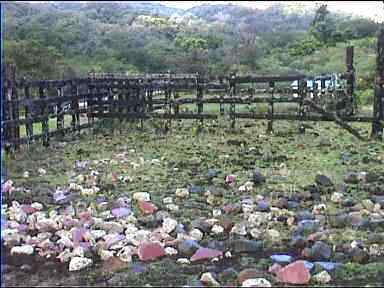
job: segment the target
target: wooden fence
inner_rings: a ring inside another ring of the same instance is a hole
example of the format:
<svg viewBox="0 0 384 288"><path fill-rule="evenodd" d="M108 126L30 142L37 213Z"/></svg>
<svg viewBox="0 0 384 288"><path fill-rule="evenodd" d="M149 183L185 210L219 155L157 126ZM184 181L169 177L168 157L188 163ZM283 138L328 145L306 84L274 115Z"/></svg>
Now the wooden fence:
<svg viewBox="0 0 384 288"><path fill-rule="evenodd" d="M314 84L311 88L307 87L308 76L299 74L277 75L231 75L220 78L216 77L204 78L197 74L151 74L135 75L90 73L87 78L64 80L29 81L25 79L16 79L16 70L14 66L8 66L6 73L7 77L2 95L3 99L2 140L6 147L17 147L21 144L28 144L40 139L46 147L52 136L60 136L93 126L96 120L105 118L128 119L144 119L155 118L166 119L165 125L169 126L171 119L200 119L201 125L204 119L215 119L225 114L229 115L231 128L235 127L236 119L242 118L255 119L263 119L268 121L268 132L273 131L273 121L278 120L299 120L299 132L304 132L303 121L335 121L355 135L360 136L345 122L372 122L372 136L378 138L382 136L384 116L383 92L384 66L384 33L380 32L378 44L376 88L375 92L374 115L344 115L327 111L318 105L318 101L327 95L336 96L335 88L329 89L325 87L325 76L321 80L321 88ZM346 55L346 72L343 76L346 80L345 94L348 99L353 99L354 70L353 65L353 48L348 47ZM236 108L242 105L260 105L264 102L268 107L267 112L236 112ZM276 112L274 107L281 103L295 103L297 107L296 113ZM219 108L219 113L203 111L208 104L216 104ZM186 105L197 107L195 112L182 111ZM292 88L291 83L297 79L299 85ZM25 137L20 134L22 125L25 127ZM229 111L225 112L225 105L229 106ZM40 133L35 132L37 124Z"/></svg>

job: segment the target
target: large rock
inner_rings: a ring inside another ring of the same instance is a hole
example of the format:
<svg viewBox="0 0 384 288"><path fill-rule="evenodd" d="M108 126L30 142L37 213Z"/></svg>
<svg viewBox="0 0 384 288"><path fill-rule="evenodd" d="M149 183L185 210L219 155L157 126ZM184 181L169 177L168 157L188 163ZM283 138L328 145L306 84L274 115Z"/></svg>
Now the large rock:
<svg viewBox="0 0 384 288"><path fill-rule="evenodd" d="M213 287L220 287L220 283L216 280L212 274L213 273L207 272L205 274L204 272L199 280L208 286Z"/></svg>
<svg viewBox="0 0 384 288"><path fill-rule="evenodd" d="M70 262L69 265L69 271L78 271L83 269L92 265L93 262L92 259L81 257L73 257Z"/></svg>
<svg viewBox="0 0 384 288"><path fill-rule="evenodd" d="M333 186L333 182L328 177L324 175L316 175L315 182L320 186L324 186L326 187Z"/></svg>
<svg viewBox="0 0 384 288"><path fill-rule="evenodd" d="M163 247L158 243L144 242L139 245L138 250L138 255L140 260L142 261L146 261L153 260L157 258L159 258L165 255L165 252Z"/></svg>
<svg viewBox="0 0 384 288"><path fill-rule="evenodd" d="M242 284L242 287L272 287L272 285L269 281L264 278L251 278L253 279L249 279L245 280Z"/></svg>
<svg viewBox="0 0 384 288"><path fill-rule="evenodd" d="M260 170L256 169L255 169L252 176L252 179L255 184L258 185L265 183L266 179L262 174Z"/></svg>
<svg viewBox="0 0 384 288"><path fill-rule="evenodd" d="M212 259L212 258L221 257L223 253L221 251L213 249L208 248L200 247L193 255L190 260L193 262L201 260Z"/></svg>
<svg viewBox="0 0 384 288"><path fill-rule="evenodd" d="M329 283L332 279L328 272L327 271L323 271L319 273L314 275L313 278L313 280L317 283L321 284L325 284Z"/></svg>
<svg viewBox="0 0 384 288"><path fill-rule="evenodd" d="M144 201L149 202L150 200L150 194L146 192L137 192L133 194L133 199L137 201Z"/></svg>
<svg viewBox="0 0 384 288"><path fill-rule="evenodd" d="M326 260L330 258L332 254L332 251L330 247L325 243L321 241L317 241L311 248L305 248L302 253L302 256L313 260Z"/></svg>
<svg viewBox="0 0 384 288"><path fill-rule="evenodd" d="M344 178L344 182L350 184L356 184L358 183L360 179L358 178L360 178L358 173L352 172L350 172L346 174Z"/></svg>
<svg viewBox="0 0 384 288"><path fill-rule="evenodd" d="M197 242L197 241L190 239L186 239L188 240L184 240L179 243L177 248L180 253L184 255L190 256L194 254L200 247L200 246Z"/></svg>
<svg viewBox="0 0 384 288"><path fill-rule="evenodd" d="M280 270L277 273L277 279L281 282L289 284L308 284L310 280L311 276L309 270L306 266L303 260L298 260L284 267Z"/></svg>
<svg viewBox="0 0 384 288"><path fill-rule="evenodd" d="M34 253L34 249L33 246L29 245L21 245L23 246L18 246L12 247L11 252L10 250L11 255L17 254L19 255L23 254L24 255L32 255Z"/></svg>
<svg viewBox="0 0 384 288"><path fill-rule="evenodd" d="M138 203L141 213L145 215L152 214L157 210L157 208L153 203L145 201L139 201Z"/></svg>

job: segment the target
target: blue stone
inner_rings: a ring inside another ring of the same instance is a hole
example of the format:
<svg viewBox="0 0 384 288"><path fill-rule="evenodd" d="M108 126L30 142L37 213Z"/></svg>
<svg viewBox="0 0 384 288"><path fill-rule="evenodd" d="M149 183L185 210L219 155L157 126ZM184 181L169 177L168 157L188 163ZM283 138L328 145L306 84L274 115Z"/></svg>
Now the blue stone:
<svg viewBox="0 0 384 288"><path fill-rule="evenodd" d="M314 267L315 265L311 262L304 260L304 264L308 269L310 272Z"/></svg>
<svg viewBox="0 0 384 288"><path fill-rule="evenodd" d="M292 256L288 255L271 255L270 257L274 262L283 263L288 263L292 262Z"/></svg>
<svg viewBox="0 0 384 288"><path fill-rule="evenodd" d="M210 178L212 178L217 177L218 173L215 169L208 169L207 177L208 176Z"/></svg>
<svg viewBox="0 0 384 288"><path fill-rule="evenodd" d="M288 209L297 209L295 208L299 207L299 203L294 201L287 201L288 207Z"/></svg>
<svg viewBox="0 0 384 288"><path fill-rule="evenodd" d="M271 209L269 209L269 205L267 201L261 200L263 201L259 201L257 205L256 210L262 212L267 212Z"/></svg>
<svg viewBox="0 0 384 288"><path fill-rule="evenodd" d="M199 186L190 186L188 189L190 193L199 193L199 194L204 192L203 188Z"/></svg>
<svg viewBox="0 0 384 288"><path fill-rule="evenodd" d="M331 271L342 265L341 263L331 262L322 261L318 261L314 263L318 265L319 265L324 269L328 271Z"/></svg>

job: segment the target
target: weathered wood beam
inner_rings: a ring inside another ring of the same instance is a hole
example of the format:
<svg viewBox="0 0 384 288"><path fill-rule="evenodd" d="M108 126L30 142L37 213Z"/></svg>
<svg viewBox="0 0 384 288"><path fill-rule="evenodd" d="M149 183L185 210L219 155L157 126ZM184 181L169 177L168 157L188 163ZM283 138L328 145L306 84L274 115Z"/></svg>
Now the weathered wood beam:
<svg viewBox="0 0 384 288"><path fill-rule="evenodd" d="M311 100L309 99L304 99L303 102L311 107L316 111L321 114L334 120L336 123L349 132L354 136L360 140L367 140L361 136L357 130L353 128L337 116L337 115L326 111Z"/></svg>
<svg viewBox="0 0 384 288"><path fill-rule="evenodd" d="M384 120L384 27L382 27L378 33L377 44L376 72L374 97L373 110L374 117L375 119L372 124L372 138L381 140L383 138Z"/></svg>

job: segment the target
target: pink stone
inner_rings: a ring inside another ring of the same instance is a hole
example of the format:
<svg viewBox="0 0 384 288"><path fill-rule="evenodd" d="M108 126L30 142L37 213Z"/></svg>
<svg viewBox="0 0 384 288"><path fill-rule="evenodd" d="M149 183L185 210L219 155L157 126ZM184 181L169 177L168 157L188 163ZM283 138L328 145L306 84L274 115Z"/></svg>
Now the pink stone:
<svg viewBox="0 0 384 288"><path fill-rule="evenodd" d="M234 184L236 179L236 175L227 175L225 181L226 183L230 185Z"/></svg>
<svg viewBox="0 0 384 288"><path fill-rule="evenodd" d="M86 239L84 239L87 232L86 229L82 228L76 228L73 232L72 234L73 242L75 245L81 244L79 243Z"/></svg>
<svg viewBox="0 0 384 288"><path fill-rule="evenodd" d="M196 261L209 259L217 257L222 256L222 252L218 250L208 248L200 247L191 258L190 260L193 262Z"/></svg>
<svg viewBox="0 0 384 288"><path fill-rule="evenodd" d="M14 191L13 182L12 180L7 180L2 186L2 192L4 193L8 193L10 196L13 191Z"/></svg>
<svg viewBox="0 0 384 288"><path fill-rule="evenodd" d="M276 263L273 264L273 265L269 267L268 272L276 275L282 268L282 266L280 264Z"/></svg>
<svg viewBox="0 0 384 288"><path fill-rule="evenodd" d="M28 214L32 214L36 212L37 210L31 206L29 205L21 205L21 209L26 213Z"/></svg>
<svg viewBox="0 0 384 288"><path fill-rule="evenodd" d="M128 216L131 212L129 208L125 207L119 207L117 208L113 208L111 212L113 216L115 216L117 218L122 218Z"/></svg>
<svg viewBox="0 0 384 288"><path fill-rule="evenodd" d="M277 272L277 279L281 282L291 284L307 284L310 280L311 276L308 268L305 266L304 261L300 260L298 260L284 267Z"/></svg>
<svg viewBox="0 0 384 288"><path fill-rule="evenodd" d="M140 211L143 213L141 214L153 214L157 209L157 208L153 203L144 201L139 201L138 203Z"/></svg>
<svg viewBox="0 0 384 288"><path fill-rule="evenodd" d="M228 214L234 211L236 207L234 204L226 204L223 208L224 212Z"/></svg>
<svg viewBox="0 0 384 288"><path fill-rule="evenodd" d="M159 243L147 242L145 243L141 243L138 248L138 255L140 260L143 261L153 260L157 258L161 257L165 255L165 252L163 248Z"/></svg>

